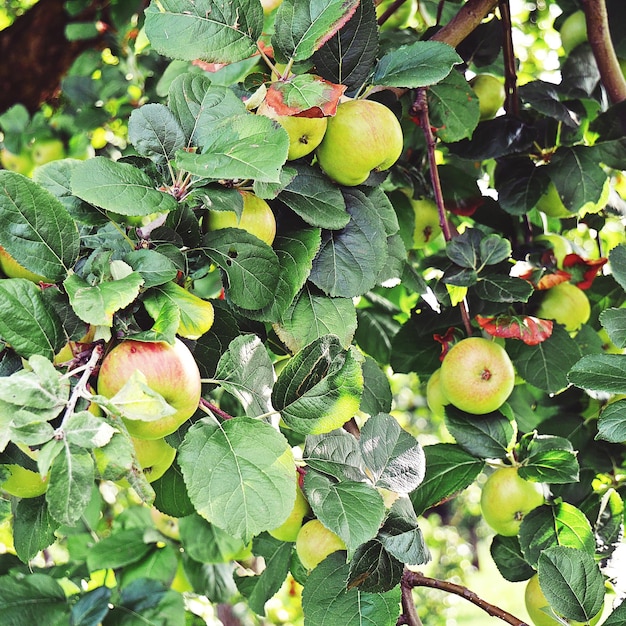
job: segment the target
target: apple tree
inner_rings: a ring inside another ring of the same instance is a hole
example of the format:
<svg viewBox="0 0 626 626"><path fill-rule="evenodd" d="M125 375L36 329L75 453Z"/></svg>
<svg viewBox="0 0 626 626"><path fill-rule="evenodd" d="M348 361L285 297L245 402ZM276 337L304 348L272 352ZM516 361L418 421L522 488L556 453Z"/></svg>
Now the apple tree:
<svg viewBox="0 0 626 626"><path fill-rule="evenodd" d="M623 549L626 442L626 139L626 34L620 31L626 12L621 0L549 0L530 9L505 0L375 2L371 0L154 0L142 6L114 2L114 48L80 54L63 80L59 97L33 114L18 101L0 115L2 142L0 182L0 476L2 531L0 607L3 623L87 626L201 624L212 611L225 623L285 623L267 614L270 600L291 598L306 626L434 624L418 603L424 587L462 596L501 622L521 626L525 620L457 583L423 574L432 552L422 528L429 514L479 484L484 519L490 526L490 554L503 580L522 583L534 624L593 624L602 612L607 626L626 622L618 558ZM394 389L411 375L416 380L419 410L432 426L428 436L398 414ZM65 31L80 40L93 24L77 21ZM66 2L72 16L88 3Z"/></svg>

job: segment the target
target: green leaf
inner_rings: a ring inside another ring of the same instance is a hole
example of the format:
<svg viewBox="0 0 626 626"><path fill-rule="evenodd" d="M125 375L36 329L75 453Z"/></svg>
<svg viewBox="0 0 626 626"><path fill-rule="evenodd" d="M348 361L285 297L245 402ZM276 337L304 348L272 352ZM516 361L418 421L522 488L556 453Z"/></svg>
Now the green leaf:
<svg viewBox="0 0 626 626"><path fill-rule="evenodd" d="M228 278L228 282L226 286L227 296L234 304L244 309L257 310L266 306L274 299L279 279L280 265L277 255L269 246L253 235L239 229L227 228L207 233L204 239L204 252L213 262L221 268Z"/></svg>
<svg viewBox="0 0 626 626"><path fill-rule="evenodd" d="M155 250L148 249L132 250L123 257L124 262L128 264L134 271L140 274L144 281L143 285L144 289L147 289L167 283L175 279L177 275L177 269L174 263L171 259Z"/></svg>
<svg viewBox="0 0 626 626"><path fill-rule="evenodd" d="M609 260L614 278L625 291L626 289L626 244L620 244L612 249L609 254Z"/></svg>
<svg viewBox="0 0 626 626"><path fill-rule="evenodd" d="M626 602L622 601L612 612L606 619L603 623L603 626L620 626L625 623L626 617Z"/></svg>
<svg viewBox="0 0 626 626"><path fill-rule="evenodd" d="M177 208L177 200L172 196L156 189L156 183L144 172L131 164L110 160L104 157L95 157L82 162L73 169L71 179L72 193L82 199L98 207L125 216L144 216L159 212L169 212Z"/></svg>
<svg viewBox="0 0 626 626"><path fill-rule="evenodd" d="M392 352L392 337L400 330L400 325L394 318L390 316L388 311L382 308L374 307L360 308L356 309L358 324L355 336L358 345L368 354L375 358L378 363L385 364L389 363Z"/></svg>
<svg viewBox="0 0 626 626"><path fill-rule="evenodd" d="M426 458L426 471L424 479L418 488L410 494L411 500L417 514L421 514L430 507L442 501L470 485L480 473L484 466L484 461L471 455L455 444L439 443L423 447Z"/></svg>
<svg viewBox="0 0 626 626"><path fill-rule="evenodd" d="M286 161L289 145L289 137L286 131L276 122L264 116L247 113L232 116L221 120L212 125L211 136L206 138L201 154L196 154L185 151L178 151L175 164L181 169L203 178L218 180L225 179L251 179L255 181L279 183L281 168Z"/></svg>
<svg viewBox="0 0 626 626"><path fill-rule="evenodd" d="M21 576L5 575L0 577L0 611L3 620L8 624L18 625L41 622L43 615L50 624L60 623L69 612L69 608L64 590L54 578L40 573L32 573L27 576Z"/></svg>
<svg viewBox="0 0 626 626"><path fill-rule="evenodd" d="M571 367L567 376L569 382L576 386L590 391L605 392L615 394L626 394L626 356L619 354L591 354L584 356Z"/></svg>
<svg viewBox="0 0 626 626"><path fill-rule="evenodd" d="M362 592L372 592L377 593L389 591L400 583L404 566L402 562L389 553L379 540L373 539L361 545L356 551L350 563L350 577L348 581L348 588L356 587Z"/></svg>
<svg viewBox="0 0 626 626"><path fill-rule="evenodd" d="M554 436L533 434L525 452L522 456L523 464L519 469L519 474L523 479L554 484L561 484L577 482L579 478L579 466L576 453L567 439Z"/></svg>
<svg viewBox="0 0 626 626"><path fill-rule="evenodd" d="M618 400L605 406L600 414L598 421L598 433L595 438L613 443L620 443L626 440L626 418L625 414L626 406L626 400Z"/></svg>
<svg viewBox="0 0 626 626"><path fill-rule="evenodd" d="M42 550L50 546L56 540L55 531L59 525L50 517L44 496L34 498L23 498L18 501L15 510L12 527L14 544L17 556L26 564Z"/></svg>
<svg viewBox="0 0 626 626"><path fill-rule="evenodd" d="M246 548L245 543L239 538L231 536L223 530L205 520L196 513L180 518L179 525L181 542L185 550L193 560L203 563L222 563L231 561Z"/></svg>
<svg viewBox="0 0 626 626"><path fill-rule="evenodd" d="M302 598L302 604L307 626L336 626L340 623L344 626L363 626L367 624L373 626L395 626L400 612L400 591L399 586L385 593L372 593L362 592L354 587L346 590L345 583L349 576L349 567L341 553L337 552L330 555L311 572L304 587Z"/></svg>
<svg viewBox="0 0 626 626"><path fill-rule="evenodd" d="M359 441L364 462L367 467L367 472L374 485L402 494L407 494L417 488L424 478L425 468L425 456L422 448L415 438L401 427L396 419L387 413L380 413L369 418L362 427Z"/></svg>
<svg viewBox="0 0 626 626"><path fill-rule="evenodd" d="M30 271L42 276L51 282L57 282L63 279L78 258L80 241L76 225L61 202L47 190L24 176L5 170L0 170L0 245L21 265Z"/></svg>
<svg viewBox="0 0 626 626"><path fill-rule="evenodd" d="M231 2L217 2L213 0L200 0L196 2L189 0L153 0L146 10L146 19L145 24L146 34L152 46L158 53L171 58L189 61L199 59L210 62L221 63L232 63L248 58L256 52L256 45L263 28L263 12L259 2L252 0L238 0Z"/></svg>
<svg viewBox="0 0 626 626"><path fill-rule="evenodd" d="M362 367L364 382L364 387L360 407L361 411L370 415L375 415L378 413L387 413L391 411L393 400L393 396L389 381L387 377L373 358L369 356L365 356L365 360Z"/></svg>
<svg viewBox="0 0 626 626"><path fill-rule="evenodd" d="M585 552L564 546L557 546L546 550L539 558L538 565L539 580L541 588L548 601L557 613L561 614L566 618L583 622L587 622L603 608L605 591L603 577L592 556Z"/></svg>
<svg viewBox="0 0 626 626"><path fill-rule="evenodd" d="M128 138L139 154L148 157L156 163L164 164L173 159L176 151L185 147L186 142L184 133L173 114L164 104L150 103L132 111L128 121Z"/></svg>
<svg viewBox="0 0 626 626"><path fill-rule="evenodd" d="M283 436L266 423L243 417L239 417L220 424L206 418L195 424L188 431L178 451L179 463L188 489L189 497L200 515L233 536L240 538L246 543L256 534L278 526L284 521L292 509L295 498L296 475L292 452Z"/></svg>
<svg viewBox="0 0 626 626"><path fill-rule="evenodd" d="M94 415L88 411L81 411L76 413L72 413L64 422L62 431L66 441L71 445L88 449L95 448L99 448L107 444L111 439L116 430L101 418Z"/></svg>
<svg viewBox="0 0 626 626"><path fill-rule="evenodd" d="M609 338L618 348L622 348L626 347L626 310L622 308L608 308L601 312L599 316L599 320L607 332Z"/></svg>
<svg viewBox="0 0 626 626"><path fill-rule="evenodd" d="M40 355L52 360L57 351L61 349L66 340L61 321L54 310L49 307L44 300L41 290L33 283L25 279L15 278L11 279L0 279L0 335L21 357L28 358L34 355Z"/></svg>
<svg viewBox="0 0 626 626"><path fill-rule="evenodd" d="M120 626L137 626L146 624L158 626L186 626L186 614L183 597L180 593L166 588L161 582L147 578L142 578L132 582L122 590L119 605L114 607L110 614L113 623Z"/></svg>
<svg viewBox="0 0 626 626"><path fill-rule="evenodd" d="M355 11L359 2L358 0L311 0L311 2L303 3L296 0L284 0L277 11L275 25L275 32L272 38L272 45L287 59L302 61L309 58L336 32L348 21Z"/></svg>
<svg viewBox="0 0 626 626"><path fill-rule="evenodd" d="M549 506L538 507L527 514L522 521L519 534L520 546L526 560L531 566L536 567L542 553L553 546L565 546L579 550L593 556L596 547L595 538L589 521L581 511L569 503L563 502Z"/></svg>
<svg viewBox="0 0 626 626"><path fill-rule="evenodd" d="M500 573L504 579L513 582L518 582L527 580L534 575L535 571L526 561L521 551L519 540L517 536L511 536L495 535L490 546L490 553Z"/></svg>
<svg viewBox="0 0 626 626"><path fill-rule="evenodd" d="M298 171L296 176L277 197L302 218L307 224L330 230L337 230L347 225L350 219L350 215L345 209L345 201L339 188L335 185L318 169L296 163L292 166Z"/></svg>
<svg viewBox="0 0 626 626"><path fill-rule="evenodd" d="M239 336L230 343L227 350L220 359L214 377L215 381L240 401L248 417L255 417L272 412L271 399L271 393L274 380L274 370L265 346L257 336L249 334Z"/></svg>
<svg viewBox="0 0 626 626"><path fill-rule="evenodd" d="M101 283L93 286L76 274L70 274L63 283L68 294L72 307L76 313L84 322L97 326L112 326L114 313L126 307L136 299L144 282L142 276L137 272L132 272L120 279Z"/></svg>
<svg viewBox="0 0 626 626"><path fill-rule="evenodd" d="M343 429L337 429L329 433L321 435L310 435L306 436L303 458L311 469L334 477L340 480L364 481L368 478L365 473L361 451L358 441Z"/></svg>
<svg viewBox="0 0 626 626"><path fill-rule="evenodd" d="M321 294L308 283L296 296L292 303L283 314L280 322L274 325L275 332L291 352L297 352L307 345L325 335L332 334L338 336L343 346L347 347L351 344L357 325L355 309L352 300L348 298L331 298Z"/></svg>
<svg viewBox="0 0 626 626"><path fill-rule="evenodd" d="M91 626L102 623L104 619L109 611L109 605L112 594L112 590L105 586L100 586L84 594L80 598L72 607L70 619L71 626Z"/></svg>
<svg viewBox="0 0 626 626"><path fill-rule="evenodd" d="M145 528L129 528L116 530L93 545L87 555L87 565L90 571L105 569L118 569L140 561L151 549L151 544L144 541Z"/></svg>
<svg viewBox="0 0 626 626"><path fill-rule="evenodd" d="M333 430L352 418L358 409L363 388L361 365L362 358L352 346L346 351L336 336L326 335L306 346L291 359L279 375L272 392L272 403L288 427L302 434L319 434Z"/></svg>
<svg viewBox="0 0 626 626"><path fill-rule="evenodd" d="M492 302L503 302L508 303L523 302L527 302L533 292L533 287L529 282L521 278L499 275L491 273L482 273L478 275L478 281L473 290L478 298Z"/></svg>
<svg viewBox="0 0 626 626"><path fill-rule="evenodd" d="M435 84L444 79L451 71L454 66L463 62L452 46L441 42L431 41L419 41L412 44L401 46L386 54L378 61L372 81L373 84L394 87L417 88Z"/></svg>

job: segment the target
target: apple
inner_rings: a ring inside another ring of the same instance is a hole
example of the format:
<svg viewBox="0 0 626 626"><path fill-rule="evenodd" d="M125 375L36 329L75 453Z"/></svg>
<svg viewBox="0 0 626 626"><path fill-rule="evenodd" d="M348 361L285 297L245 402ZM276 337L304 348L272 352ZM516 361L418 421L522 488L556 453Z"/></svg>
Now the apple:
<svg viewBox="0 0 626 626"><path fill-rule="evenodd" d="M415 6L413 0L405 0L405 1L380 27L381 31L389 29L396 29L405 28L411 18L416 7ZM376 7L376 16L378 20L396 0L383 0Z"/></svg>
<svg viewBox="0 0 626 626"><path fill-rule="evenodd" d="M160 478L172 464L176 454L176 449L169 445L164 438L156 439L142 439L130 437L139 463L148 481L153 482Z"/></svg>
<svg viewBox="0 0 626 626"><path fill-rule="evenodd" d="M173 345L166 342L143 342L132 340L124 340L113 348L105 357L100 367L97 382L98 393L108 398L112 397L122 389L133 373L138 370L145 376L146 384L152 389L162 395L166 402L175 409L175 413L153 421L124 419L130 436L141 439L159 439L176 431L180 425L192 416L197 409L201 394L201 376L193 355L184 343L177 338Z"/></svg>
<svg viewBox="0 0 626 626"><path fill-rule="evenodd" d="M60 139L50 138L38 139L32 144L31 150L33 162L37 166L53 161L65 158L65 148L63 143Z"/></svg>
<svg viewBox="0 0 626 626"><path fill-rule="evenodd" d="M563 202L554 183L550 181L547 190L540 198L535 207L549 217L562 218L573 217L577 215L583 216L588 213L595 213L600 211L607 205L610 193L610 180L608 177L603 186L600 197L597 202L586 202L578 211L573 212L568 209Z"/></svg>
<svg viewBox="0 0 626 626"><path fill-rule="evenodd" d="M329 555L334 552L347 549L344 541L337 535L326 527L316 518L305 523L298 533L295 546L297 554L303 566L308 570L312 570Z"/></svg>
<svg viewBox="0 0 626 626"><path fill-rule="evenodd" d="M543 297L535 314L538 318L553 320L563 325L568 332L575 332L585 323L589 320L591 312L590 302L584 291L570 282L562 282L548 289Z"/></svg>
<svg viewBox="0 0 626 626"><path fill-rule="evenodd" d="M558 266L562 266L563 261L566 255L572 252L571 244L567 238L559 234L553 233L545 233L535 237L534 242L545 242L552 251L553 254Z"/></svg>
<svg viewBox="0 0 626 626"><path fill-rule="evenodd" d="M296 160L311 153L319 145L322 140L327 128L328 117L302 117L291 115L278 115L275 110L264 101L257 109L257 114L263 115L278 122L285 130L289 136L289 147L287 160Z"/></svg>
<svg viewBox="0 0 626 626"><path fill-rule="evenodd" d="M515 382L515 369L505 349L494 341L481 337L469 337L458 342L447 352L440 369L440 383L443 396L453 405L463 411L474 414L485 414L496 410L506 401L513 389Z"/></svg>
<svg viewBox="0 0 626 626"><path fill-rule="evenodd" d="M157 530L167 537L176 541L180 541L181 537L180 536L179 522L178 518L166 514L160 511L153 506L150 510L150 515L154 523Z"/></svg>
<svg viewBox="0 0 626 626"><path fill-rule="evenodd" d="M436 204L433 200L426 198L420 198L418 199L411 199L411 203L414 211L415 223L413 238L413 247L416 249L422 248L433 241L441 232L438 209Z"/></svg>
<svg viewBox="0 0 626 626"><path fill-rule="evenodd" d="M262 7L265 14L268 14L276 8L282 3L282 0L261 0Z"/></svg>
<svg viewBox="0 0 626 626"><path fill-rule="evenodd" d="M54 282L43 276L34 273L24 267L15 260L4 248L0 246L0 268L6 277L11 278L23 278L36 283L50 283Z"/></svg>
<svg viewBox="0 0 626 626"><path fill-rule="evenodd" d="M568 16L563 22L560 29L561 43L566 54L568 54L575 48L588 40L585 13L581 10L577 10Z"/></svg>
<svg viewBox="0 0 626 626"><path fill-rule="evenodd" d="M53 362L56 365L60 365L72 361L76 355L81 349L81 345L93 343L96 327L97 326L89 325L87 332L77 341L68 341L54 357ZM91 402L89 406L99 406Z"/></svg>
<svg viewBox="0 0 626 626"><path fill-rule="evenodd" d="M563 624L563 620L558 620L550 614L550 607L549 603L540 587L538 574L534 574L529 580L526 586L524 599L526 608L529 616L535 626L558 626ZM598 623L602 615L602 610L588 622L581 622L569 620L564 620L569 624L573 626L582 626L586 624L593 626Z"/></svg>
<svg viewBox="0 0 626 626"><path fill-rule="evenodd" d="M29 150L21 150L19 154L15 154L11 152L6 148L2 148L0 151L0 164L7 170L16 172L27 176L31 176L34 166L33 160Z"/></svg>
<svg viewBox="0 0 626 626"><path fill-rule="evenodd" d="M435 417L442 419L445 415L445 407L449 402L443 393L441 386L441 368L438 368L429 378L426 388L426 400L429 408Z"/></svg>
<svg viewBox="0 0 626 626"><path fill-rule="evenodd" d="M501 80L495 76L490 74L478 74L470 80L470 85L474 91L478 99L479 104L480 120L488 120L494 118L499 110L504 105L505 97L505 91L504 86Z"/></svg>
<svg viewBox="0 0 626 626"><path fill-rule="evenodd" d="M360 99L346 101L339 104L335 115L329 118L327 130L316 152L318 162L322 170L334 181L344 186L356 186L366 181L372 171L384 171L391 167L399 158L403 149L403 133L400 123L391 110L381 103L371 100Z"/></svg>
<svg viewBox="0 0 626 626"><path fill-rule="evenodd" d="M268 203L251 192L239 190L243 198L243 209L240 219L234 211L209 210L207 220L209 230L217 230L230 227L243 229L252 234L271 246L276 233L276 224L274 215Z"/></svg>
<svg viewBox="0 0 626 626"><path fill-rule="evenodd" d="M271 536L282 541L289 542L295 542L302 524L304 518L310 511L310 507L300 487L296 485L296 499L292 510L288 517L280 526L268 531Z"/></svg>
<svg viewBox="0 0 626 626"><path fill-rule="evenodd" d="M47 477L43 477L37 472L25 468L18 464L8 464L3 466L9 473L8 477L0 484L0 489L13 496L21 498L31 498L39 496L45 493L48 486Z"/></svg>
<svg viewBox="0 0 626 626"><path fill-rule="evenodd" d="M544 497L543 490L540 484L527 481L519 476L517 467L502 467L497 469L488 477L482 489L480 502L482 515L487 524L497 533L504 536L517 536L523 518L531 511L544 503Z"/></svg>

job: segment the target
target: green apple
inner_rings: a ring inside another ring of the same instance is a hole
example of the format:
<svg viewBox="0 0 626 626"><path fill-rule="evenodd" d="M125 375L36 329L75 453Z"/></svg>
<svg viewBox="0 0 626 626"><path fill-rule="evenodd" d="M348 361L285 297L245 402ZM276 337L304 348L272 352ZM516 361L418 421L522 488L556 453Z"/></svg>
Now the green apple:
<svg viewBox="0 0 626 626"><path fill-rule="evenodd" d="M562 626L563 622L557 619L551 615L550 606L548 601L540 587L538 574L534 574L529 580L525 589L525 605L529 616L535 626ZM602 616L602 610L588 622L581 622L570 620L564 620L569 624L573 626L582 626L587 623L591 626L595 626L599 621Z"/></svg>
<svg viewBox="0 0 626 626"><path fill-rule="evenodd" d="M130 436L141 439L159 439L176 431L180 425L194 414L198 406L201 394L201 376L196 362L191 352L184 343L177 338L173 345L166 342L143 342L132 340L124 340L113 348L105 357L100 367L97 382L98 393L108 398L112 397L122 389L126 383L137 370L142 373L149 387L160 394L175 411L173 414L151 421L124 419Z"/></svg>
<svg viewBox="0 0 626 626"><path fill-rule="evenodd" d="M287 160L296 160L311 153L321 142L327 129L328 117L302 117L290 115L278 115L272 107L263 102L257 109L257 113L265 116L278 122L285 130L289 136L289 148Z"/></svg>
<svg viewBox="0 0 626 626"><path fill-rule="evenodd" d="M575 332L585 323L589 320L591 312L590 302L584 291L570 282L562 282L548 289L543 297L535 314L538 318L553 320L563 325L568 332Z"/></svg>
<svg viewBox="0 0 626 626"><path fill-rule="evenodd" d="M413 0L406 0L380 27L381 30L405 28L411 18L416 7ZM376 7L376 16L378 20L396 0L383 0Z"/></svg>
<svg viewBox="0 0 626 626"><path fill-rule="evenodd" d="M95 335L96 327L97 326L89 325L87 332L77 341L68 341L54 357L53 362L56 365L60 365L72 361L77 353L80 349L81 344L88 344L92 343ZM90 406L98 406L92 403Z"/></svg>
<svg viewBox="0 0 626 626"><path fill-rule="evenodd" d="M430 377L427 383L426 390L426 400L429 408L435 417L442 419L445 415L445 406L449 404L449 402L442 391L441 384L441 368L438 368Z"/></svg>
<svg viewBox="0 0 626 626"><path fill-rule="evenodd" d="M562 46L567 55L575 48L588 40L586 21L585 15L582 10L577 10L568 16L563 22L560 29L560 33Z"/></svg>
<svg viewBox="0 0 626 626"><path fill-rule="evenodd" d="M65 158L65 148L63 143L60 139L50 138L44 139L36 139L31 148L33 162L37 166L53 161Z"/></svg>
<svg viewBox="0 0 626 626"><path fill-rule="evenodd" d="M207 220L209 230L217 230L230 227L243 229L252 234L271 246L274 240L276 232L276 221L272 210L268 203L251 192L239 190L243 198L243 209L240 218L232 211L209 210Z"/></svg>
<svg viewBox="0 0 626 626"><path fill-rule="evenodd" d="M400 123L391 110L381 103L371 100L360 99L346 101L339 104L335 116L329 118L326 133L316 152L318 162L322 170L334 181L344 186L356 186L366 181L372 171L384 171L391 167L399 158L403 149L403 133Z"/></svg>
<svg viewBox="0 0 626 626"><path fill-rule="evenodd" d="M424 247L435 239L441 232L441 228L439 218L439 212L436 204L433 200L426 198L420 198L418 199L411 199L411 203L414 211L415 221L413 240L413 247L416 249Z"/></svg>
<svg viewBox="0 0 626 626"><path fill-rule="evenodd" d="M554 183L550 182L546 191L540 198L535 207L549 217L564 218L578 215L583 216L588 213L594 213L598 212L604 208L608 202L610 191L610 180L608 177L603 186L600 197L597 202L587 202L576 212L569 211L563 202Z"/></svg>
<svg viewBox="0 0 626 626"><path fill-rule="evenodd" d="M160 511L153 506L150 510L150 515L154 523L157 530L167 537L176 541L180 541L181 537L180 536L179 522L178 518L166 514Z"/></svg>
<svg viewBox="0 0 626 626"><path fill-rule="evenodd" d="M24 498L31 498L39 496L45 493L48 486L47 477L43 477L37 472L25 468L18 464L8 464L3 466L9 473L8 477L0 484L0 489L13 496Z"/></svg>
<svg viewBox="0 0 626 626"><path fill-rule="evenodd" d="M15 260L4 248L0 246L0 268L6 277L11 278L23 278L36 283L50 283L54 282L43 276L34 273L24 267Z"/></svg>
<svg viewBox="0 0 626 626"><path fill-rule="evenodd" d="M504 105L505 97L505 91L504 86L501 80L495 76L490 74L478 74L470 80L470 85L474 91L478 99L479 104L480 120L488 120L494 118L499 110Z"/></svg>
<svg viewBox="0 0 626 626"><path fill-rule="evenodd" d="M282 541L289 542L295 541L302 526L304 517L310 512L310 508L308 502L299 486L296 486L296 497L293 509L285 521L278 527L268 531L271 536Z"/></svg>
<svg viewBox="0 0 626 626"><path fill-rule="evenodd" d="M539 235L534 238L535 242L545 242L552 251L553 254L558 266L562 266L563 261L566 255L571 253L572 249L570 241L565 237L559 234L553 233L545 233L540 235Z"/></svg>
<svg viewBox="0 0 626 626"><path fill-rule="evenodd" d="M0 164L7 170L16 172L30 177L34 168L34 163L29 150L23 150L18 154L11 153L7 148L3 148L0 151Z"/></svg>
<svg viewBox="0 0 626 626"><path fill-rule="evenodd" d="M544 503L544 496L542 486L537 483L526 481L519 476L517 467L503 467L497 469L489 476L482 489L480 502L482 515L489 526L497 533L504 536L516 536L523 518L531 511Z"/></svg>
<svg viewBox="0 0 626 626"><path fill-rule="evenodd" d="M262 7L265 14L268 14L275 9L281 4L283 0L261 0Z"/></svg>
<svg viewBox="0 0 626 626"><path fill-rule="evenodd" d="M160 478L172 464L176 454L176 449L169 445L164 438L156 439L142 439L131 437L134 449L139 463L148 481L153 482Z"/></svg>
<svg viewBox="0 0 626 626"><path fill-rule="evenodd" d="M469 337L458 342L447 352L440 369L440 384L443 395L450 403L463 411L474 414L485 414L496 410L506 401L513 389L515 382L515 369L505 349L492 340L480 337Z"/></svg>
<svg viewBox="0 0 626 626"><path fill-rule="evenodd" d="M303 525L298 533L295 546L297 554L304 567L308 570L312 570L329 555L334 552L347 549L344 541L337 535L326 527L316 518L307 522Z"/></svg>

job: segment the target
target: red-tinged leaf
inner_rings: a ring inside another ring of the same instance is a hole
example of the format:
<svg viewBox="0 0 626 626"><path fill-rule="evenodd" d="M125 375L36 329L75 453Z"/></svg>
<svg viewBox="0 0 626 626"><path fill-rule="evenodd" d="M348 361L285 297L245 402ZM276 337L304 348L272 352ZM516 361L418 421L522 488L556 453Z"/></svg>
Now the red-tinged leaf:
<svg viewBox="0 0 626 626"><path fill-rule="evenodd" d="M211 63L198 59L193 61L192 60L192 65L196 66L207 72L212 73L216 72L229 64L225 63Z"/></svg>
<svg viewBox="0 0 626 626"><path fill-rule="evenodd" d="M446 209L455 214L461 216L470 216L474 214L476 210L484 204L485 200L482 196L481 197L473 198L462 199L455 202L446 202L445 205Z"/></svg>
<svg viewBox="0 0 626 626"><path fill-rule="evenodd" d="M447 329L446 333L442 334L437 333L433 334L433 338L436 342L440 343L442 347L442 351L440 357L439 357L442 362L444 358L453 345L458 342L459 338L457 335L457 330L454 326Z"/></svg>
<svg viewBox="0 0 626 626"><path fill-rule="evenodd" d="M597 259L585 259L574 253L565 256L563 262L563 267L567 269L571 276L571 282L584 291L590 287L601 269L606 263L608 259L604 257Z"/></svg>
<svg viewBox="0 0 626 626"><path fill-rule="evenodd" d="M266 103L279 115L318 118L335 115L339 101L345 90L345 86L332 83L314 75L304 74L291 77L284 81L277 81L271 84L266 95Z"/></svg>
<svg viewBox="0 0 626 626"><path fill-rule="evenodd" d="M486 317L478 315L475 319L481 328L486 332L492 336L506 338L519 339L528 345L536 345L544 341L551 336L553 329L553 322L550 320L545 320L530 316L511 316L505 315Z"/></svg>
<svg viewBox="0 0 626 626"><path fill-rule="evenodd" d="M539 280L536 285L534 285L537 290L546 290L551 288L560 283L569 281L571 277L569 273L562 270L558 270L553 273L547 273L542 276Z"/></svg>

